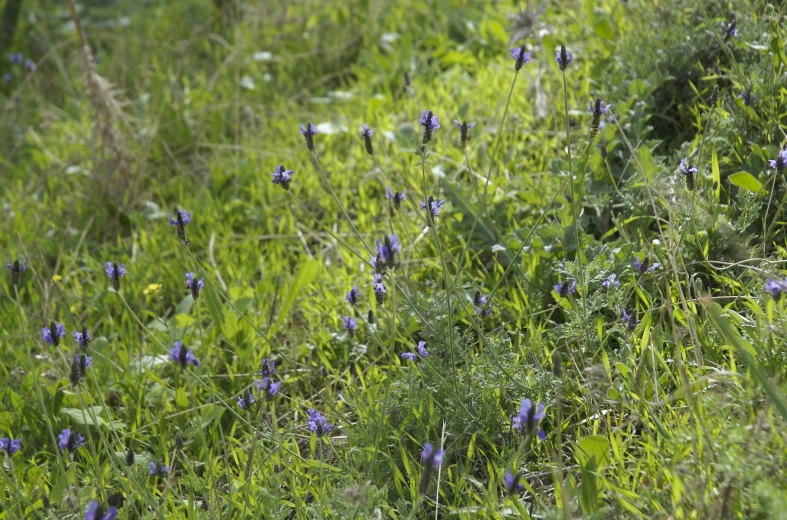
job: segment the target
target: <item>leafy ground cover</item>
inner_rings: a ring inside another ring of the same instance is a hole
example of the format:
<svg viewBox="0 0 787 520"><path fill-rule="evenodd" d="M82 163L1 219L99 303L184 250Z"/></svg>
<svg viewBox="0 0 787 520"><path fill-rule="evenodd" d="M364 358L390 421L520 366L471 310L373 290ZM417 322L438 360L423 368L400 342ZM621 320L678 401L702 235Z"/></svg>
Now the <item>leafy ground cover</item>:
<svg viewBox="0 0 787 520"><path fill-rule="evenodd" d="M787 159L784 2L596 1L532 4L457 0L258 3L226 0L141 3L128 1L74 3L25 2L3 60L0 248L8 257L0 319L3 518L783 518L787 507L785 434L785 229Z"/></svg>

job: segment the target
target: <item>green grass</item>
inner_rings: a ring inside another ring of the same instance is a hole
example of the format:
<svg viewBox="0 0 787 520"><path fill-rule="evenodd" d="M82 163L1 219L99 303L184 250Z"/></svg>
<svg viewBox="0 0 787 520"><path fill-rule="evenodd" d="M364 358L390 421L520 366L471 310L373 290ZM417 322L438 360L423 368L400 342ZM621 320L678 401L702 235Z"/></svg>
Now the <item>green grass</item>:
<svg viewBox="0 0 787 520"><path fill-rule="evenodd" d="M785 278L784 172L769 168L787 139L783 5L684 1L575 1L544 6L525 38L509 43L511 4L459 0L254 3L186 0L142 6L126 1L77 5L78 16L97 64L91 77L68 5L26 2L13 48L38 63L35 73L4 61L0 69L15 76L0 89L1 250L29 264L16 288L6 270L0 315L0 436L23 439L21 451L2 460L0 518L84 518L91 499L118 506L118 518L784 518L786 494L785 304L763 290L764 280ZM393 233L403 242L397 266L385 273L386 301L376 302L369 259L377 239ZM512 420L523 398L546 405L543 441L512 429ZM84 325L90 330L92 365L77 386L68 381L77 347L70 334ZM268 399L254 387L263 359L276 360L280 393ZM587 102L598 95L613 108L592 143ZM194 350L201 366L181 368L168 358L175 340ZM438 115L441 125L424 151L418 119L426 108ZM445 448L443 465L427 474L419 454L426 442ZM185 246L166 217L177 208L193 212ZM308 408L324 413L334 429L320 438L306 428ZM534 58L516 75L507 49L527 42ZM86 437L74 453L58 450L56 437L65 427ZM41 327L63 322L69 333L57 347L42 342ZM688 191L677 166L684 156L699 168L696 191ZM446 202L432 227L419 205L426 193ZM278 163L295 171L289 192L270 182ZM126 264L118 294L104 271L107 260ZM312 155L297 128L308 120L320 126ZM463 150L453 119L478 122ZM563 76L553 56L562 43L575 57ZM206 282L196 301L185 288L186 271ZM367 155L360 132L362 122L374 129L374 156ZM508 494L502 479L510 467L525 489ZM490 296L488 318L473 311L475 292ZM398 211L384 196L388 187L408 192ZM402 358L424 340L430 356L410 363ZM555 283L578 280L578 293L560 298ZM636 256L662 265L643 275L632 266ZM170 466L165 478L149 477L149 462ZM258 400L250 410L235 404L250 389ZM725 41L725 26L735 16L740 34ZM361 292L355 308L343 300L353 285ZM632 330L620 319L624 310L641 321ZM606 291L600 284L614 272L621 284ZM343 316L357 318L355 335L343 329ZM747 107L741 91L757 96Z"/></svg>

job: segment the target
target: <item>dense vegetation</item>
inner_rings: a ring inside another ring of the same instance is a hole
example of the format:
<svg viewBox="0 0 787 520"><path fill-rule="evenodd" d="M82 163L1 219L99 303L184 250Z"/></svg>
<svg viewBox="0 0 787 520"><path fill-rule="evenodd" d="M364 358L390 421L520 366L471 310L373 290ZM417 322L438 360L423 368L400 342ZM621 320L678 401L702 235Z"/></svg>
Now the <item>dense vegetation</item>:
<svg viewBox="0 0 787 520"><path fill-rule="evenodd" d="M465 0L375 0L258 2L227 0L45 2L6 0L0 16L16 28L0 39L0 158L0 250L8 259L0 309L1 518L568 518L783 518L787 509L787 341L785 212L787 199L787 58L783 38L787 16L785 1L591 0L535 4ZM22 7L17 20L7 15L11 5Z"/></svg>

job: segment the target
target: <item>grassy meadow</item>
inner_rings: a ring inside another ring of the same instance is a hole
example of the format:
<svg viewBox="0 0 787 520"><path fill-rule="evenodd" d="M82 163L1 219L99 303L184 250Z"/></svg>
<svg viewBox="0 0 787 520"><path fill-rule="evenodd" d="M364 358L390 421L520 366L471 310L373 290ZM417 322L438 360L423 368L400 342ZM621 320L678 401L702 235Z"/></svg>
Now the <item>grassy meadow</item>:
<svg viewBox="0 0 787 520"><path fill-rule="evenodd" d="M9 262L0 283L0 519L611 519L787 519L787 267L787 65L785 0L565 0L522 1L438 0L168 0L5 0L0 2L0 253Z"/></svg>

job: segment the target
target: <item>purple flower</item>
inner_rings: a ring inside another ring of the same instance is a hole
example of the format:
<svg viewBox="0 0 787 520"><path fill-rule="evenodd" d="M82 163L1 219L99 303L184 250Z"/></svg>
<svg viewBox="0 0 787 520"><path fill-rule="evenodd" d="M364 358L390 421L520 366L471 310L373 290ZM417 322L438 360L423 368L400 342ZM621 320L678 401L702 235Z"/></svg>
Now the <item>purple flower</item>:
<svg viewBox="0 0 787 520"><path fill-rule="evenodd" d="M201 364L194 354L193 351L186 348L181 341L176 341L173 343L174 347L170 351L171 359L182 367L186 367L188 363L192 365L196 368Z"/></svg>
<svg viewBox="0 0 787 520"><path fill-rule="evenodd" d="M105 515L104 512L103 505L96 501L91 501L88 505L86 512L85 520L115 520L118 512L114 506L110 506L107 513Z"/></svg>
<svg viewBox="0 0 787 520"><path fill-rule="evenodd" d="M281 385L281 381L275 382L269 377L265 377L260 381L256 381L254 382L257 387L258 391L264 392L270 397L274 397L279 391Z"/></svg>
<svg viewBox="0 0 787 520"><path fill-rule="evenodd" d="M358 288L354 285L351 290L347 292L346 293L345 300L352 305L355 305L360 295Z"/></svg>
<svg viewBox="0 0 787 520"><path fill-rule="evenodd" d="M294 172L294 170L286 170L283 165L277 165L275 172L271 173L273 178L271 183L281 185L284 190L289 190L290 183Z"/></svg>
<svg viewBox="0 0 787 520"><path fill-rule="evenodd" d="M176 210L174 219L172 214L169 214L169 221L170 225L175 226L177 231L178 238L186 245L190 242L186 239L185 230L185 226L191 222L191 213L184 210Z"/></svg>
<svg viewBox="0 0 787 520"><path fill-rule="evenodd" d="M787 147L786 147L780 151L776 159L768 161L770 168L778 171L782 171L787 169Z"/></svg>
<svg viewBox="0 0 787 520"><path fill-rule="evenodd" d="M401 358L407 361L416 362L417 358L416 354L411 352L405 352L400 355Z"/></svg>
<svg viewBox="0 0 787 520"><path fill-rule="evenodd" d="M391 187L388 187L385 197L387 199L392 200L395 209L399 209L402 201L406 199L406 190L399 192L394 193Z"/></svg>
<svg viewBox="0 0 787 520"><path fill-rule="evenodd" d="M565 71L569 64L573 61L573 54L567 51L565 45L561 45L560 50L556 52L556 61L562 71Z"/></svg>
<svg viewBox="0 0 787 520"><path fill-rule="evenodd" d="M461 148L465 149L469 138L468 134L470 129L477 125L475 122L469 124L464 121L461 123L455 119L454 122L456 126L460 129L460 144Z"/></svg>
<svg viewBox="0 0 787 520"><path fill-rule="evenodd" d="M607 105L604 101L597 97L596 101L590 100L589 105L589 110L591 114L595 116L597 114L600 116L606 114L608 110L613 106L611 105Z"/></svg>
<svg viewBox="0 0 787 520"><path fill-rule="evenodd" d="M445 202L444 200L437 201L430 195L427 200L426 197L420 204L421 209L428 209L428 220L430 224L433 223L434 219L439 215L442 208Z"/></svg>
<svg viewBox="0 0 787 520"><path fill-rule="evenodd" d="M354 317L344 316L343 319L343 324L346 329L350 335L353 335L357 328L357 321Z"/></svg>
<svg viewBox="0 0 787 520"><path fill-rule="evenodd" d="M9 83L13 80L14 76L13 73L9 72L8 72L4 74L3 77L4 82Z"/></svg>
<svg viewBox="0 0 787 520"><path fill-rule="evenodd" d="M385 271L386 268L393 268L396 264L396 256L401 250L401 244L397 236L393 234L385 236L382 242L378 237L376 244L377 255L374 256L373 264L376 270L380 272Z"/></svg>
<svg viewBox="0 0 787 520"><path fill-rule="evenodd" d="M307 424L310 431L320 437L330 432L332 428L332 426L322 414L311 407L308 411L308 415Z"/></svg>
<svg viewBox="0 0 787 520"><path fill-rule="evenodd" d="M611 288L615 288L620 286L620 282L621 281L617 280L616 274L612 273L608 278L601 282L603 288L608 290Z"/></svg>
<svg viewBox="0 0 787 520"><path fill-rule="evenodd" d="M430 141L432 136L433 131L440 128L438 121L439 117L435 115L429 110L425 110L422 116L419 120L420 124L424 127L424 133L422 141L424 145Z"/></svg>
<svg viewBox="0 0 787 520"><path fill-rule="evenodd" d="M60 340L64 337L66 333L65 328L63 324L56 324L53 320L48 327L41 328L43 340L47 343L54 346L58 346L60 344Z"/></svg>
<svg viewBox="0 0 787 520"><path fill-rule="evenodd" d="M261 363L261 368L260 372L263 377L267 377L272 376L276 374L276 366L275 361L264 358Z"/></svg>
<svg viewBox="0 0 787 520"><path fill-rule="evenodd" d="M520 479L521 479L521 474L514 475L509 467L504 476L504 483L508 494L512 494L517 491L521 491L524 490L524 486Z"/></svg>
<svg viewBox="0 0 787 520"><path fill-rule="evenodd" d="M73 332L74 341L80 346L82 350L86 350L89 344L92 339L85 325L80 333L78 330Z"/></svg>
<svg viewBox="0 0 787 520"><path fill-rule="evenodd" d="M67 429L62 430L58 437L59 441L58 446L61 450L74 451L84 444L84 438L81 434L71 431L68 427Z"/></svg>
<svg viewBox="0 0 787 520"><path fill-rule="evenodd" d="M524 434L528 435L536 433L540 440L544 440L545 436L544 431L538 428L538 423L545 417L544 409L544 405L540 403L535 408L530 399L522 399L520 403L520 409L518 414L514 416L512 423L514 429L518 430Z"/></svg>
<svg viewBox="0 0 787 520"><path fill-rule="evenodd" d="M21 438L15 440L5 437L0 440L0 451L5 452L9 456L13 456L14 452L15 453L21 449Z"/></svg>
<svg viewBox="0 0 787 520"><path fill-rule="evenodd" d="M245 393L238 396L237 405L242 409L246 409L250 407L255 403L255 398L254 394L249 391Z"/></svg>
<svg viewBox="0 0 787 520"><path fill-rule="evenodd" d="M369 155L373 155L374 154L372 141L371 138L374 132L364 123L361 129L361 134L364 140L366 150Z"/></svg>
<svg viewBox="0 0 787 520"><path fill-rule="evenodd" d="M743 100L745 106L750 106L754 104L758 96L753 94L748 90L746 91L742 91L738 97Z"/></svg>
<svg viewBox="0 0 787 520"><path fill-rule="evenodd" d="M373 287L378 305L382 305L384 301L385 295L387 291L383 279L383 275L379 273L375 273L373 277Z"/></svg>
<svg viewBox="0 0 787 520"><path fill-rule="evenodd" d="M637 320L635 311L632 315L629 315L625 309L622 312L621 322L627 324L629 331L635 330L637 326L642 320Z"/></svg>
<svg viewBox="0 0 787 520"><path fill-rule="evenodd" d="M787 291L787 280L782 281L770 279L766 280L764 287L765 291L769 293L774 300L778 302L785 291Z"/></svg>
<svg viewBox="0 0 787 520"><path fill-rule="evenodd" d="M23 61L23 56L21 52L16 52L18 53L11 53L9 56L9 60L11 64L21 64Z"/></svg>
<svg viewBox="0 0 787 520"><path fill-rule="evenodd" d="M12 285L17 286L19 285L21 272L25 271L27 266L26 259L20 264L18 258L12 263L10 262L10 258L7 258L7 263L6 267L11 271L11 275Z"/></svg>
<svg viewBox="0 0 787 520"><path fill-rule="evenodd" d="M655 263L651 266L649 266L649 261L646 257L642 263L639 259L639 256L636 256L633 264L636 270L641 274L649 274L660 267L660 263Z"/></svg>
<svg viewBox="0 0 787 520"><path fill-rule="evenodd" d="M204 279L196 279L194 273L189 272L185 274L186 280L186 289L191 291L194 300L198 299L200 292L204 287Z"/></svg>
<svg viewBox="0 0 787 520"><path fill-rule="evenodd" d="M726 24L725 29L725 41L727 41L733 37L739 36L739 32L737 28L737 22L734 18L730 23Z"/></svg>
<svg viewBox="0 0 787 520"><path fill-rule="evenodd" d="M487 307L486 305L490 297L481 295L480 291L476 291L473 299L474 309L474 314L479 315L479 313L483 319L492 313L492 306Z"/></svg>
<svg viewBox="0 0 787 520"><path fill-rule="evenodd" d="M75 353L72 364L69 379L72 385L75 386L86 376L86 371L92 364L92 357L88 356L84 353L80 355Z"/></svg>
<svg viewBox="0 0 787 520"><path fill-rule="evenodd" d="M693 166L689 166L687 158L683 158L680 162L680 171L685 175L694 175L698 172L697 168Z"/></svg>
<svg viewBox="0 0 787 520"><path fill-rule="evenodd" d="M120 278L126 275L126 271L125 264L118 265L115 261L115 263L107 261L105 268L106 272L112 283L113 288L116 292L120 290Z"/></svg>
<svg viewBox="0 0 787 520"><path fill-rule="evenodd" d="M526 44L522 44L522 47L515 47L510 49L510 53L511 57L515 60L515 71L519 71L525 63L529 63L531 60L531 53L526 51Z"/></svg>
<svg viewBox="0 0 787 520"><path fill-rule="evenodd" d="M25 69L30 72L34 72L37 70L37 66L35 62L34 62L28 58L28 59L25 60L24 65Z"/></svg>
<svg viewBox="0 0 787 520"><path fill-rule="evenodd" d="M158 464L151 461L149 464L149 476L163 476L167 474L169 470L169 466L165 465Z"/></svg>
<svg viewBox="0 0 787 520"><path fill-rule="evenodd" d="M558 297L564 298L570 295L574 295L576 292L576 285L577 285L575 280L571 281L567 280L565 281L556 283L554 287L555 292L560 296Z"/></svg>
<svg viewBox="0 0 787 520"><path fill-rule="evenodd" d="M426 342L424 341L419 341L416 348L418 355L419 355L423 358L427 358L429 357L429 353L426 348Z"/></svg>
<svg viewBox="0 0 787 520"><path fill-rule="evenodd" d="M420 454L423 464L434 468L438 468L442 465L444 454L445 453L443 449L437 449L436 451L431 443L426 443L423 445L423 449Z"/></svg>
<svg viewBox="0 0 787 520"><path fill-rule="evenodd" d="M314 148L314 143L313 139L317 132L317 127L310 122L308 122L305 128L302 123L300 126L300 131L304 137L308 150L313 152Z"/></svg>

